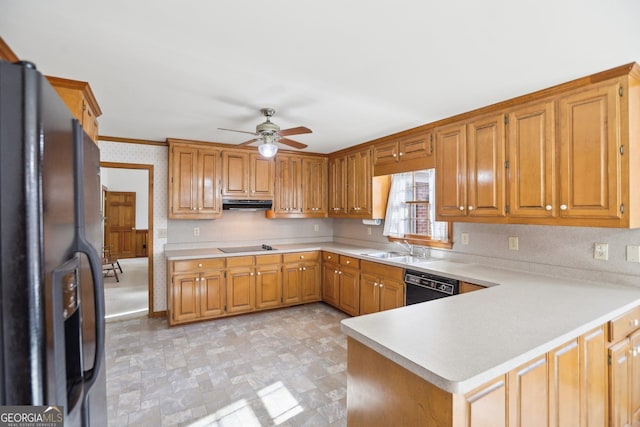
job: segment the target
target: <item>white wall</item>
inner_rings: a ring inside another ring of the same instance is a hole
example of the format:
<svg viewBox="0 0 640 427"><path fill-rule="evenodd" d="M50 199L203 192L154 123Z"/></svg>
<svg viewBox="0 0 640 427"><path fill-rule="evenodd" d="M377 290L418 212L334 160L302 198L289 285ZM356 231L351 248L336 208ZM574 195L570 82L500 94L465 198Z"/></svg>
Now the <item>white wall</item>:
<svg viewBox="0 0 640 427"><path fill-rule="evenodd" d="M153 311L166 311L166 264L164 254L164 246L166 238L158 238L158 231L167 228L168 193L167 182L167 170L168 150L166 146L160 146L99 141L101 161L108 162L133 163L138 164L150 164L154 166L153 172L154 176L153 183L153 226L154 230L153 243L153 279L154 283L153 304Z"/></svg>
<svg viewBox="0 0 640 427"><path fill-rule="evenodd" d="M136 192L136 223L135 228L141 230L148 229L148 170L130 169L108 168L101 167L101 177L102 185L106 187L108 191Z"/></svg>

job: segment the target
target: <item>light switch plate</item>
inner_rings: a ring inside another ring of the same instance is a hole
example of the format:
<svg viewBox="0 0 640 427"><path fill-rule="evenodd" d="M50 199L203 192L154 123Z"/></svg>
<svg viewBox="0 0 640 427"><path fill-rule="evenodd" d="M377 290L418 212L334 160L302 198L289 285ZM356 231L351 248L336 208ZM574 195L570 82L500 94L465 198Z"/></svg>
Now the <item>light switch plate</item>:
<svg viewBox="0 0 640 427"><path fill-rule="evenodd" d="M464 245L468 245L469 243L469 233L465 232L462 232L461 235L461 243Z"/></svg>
<svg viewBox="0 0 640 427"><path fill-rule="evenodd" d="M509 249L511 250L515 250L515 251L519 250L519 246L518 237L516 236L512 236L511 238L510 236L508 240L509 244Z"/></svg>
<svg viewBox="0 0 640 427"><path fill-rule="evenodd" d="M629 262L640 262L640 246L634 245L627 245L626 248L626 260Z"/></svg>

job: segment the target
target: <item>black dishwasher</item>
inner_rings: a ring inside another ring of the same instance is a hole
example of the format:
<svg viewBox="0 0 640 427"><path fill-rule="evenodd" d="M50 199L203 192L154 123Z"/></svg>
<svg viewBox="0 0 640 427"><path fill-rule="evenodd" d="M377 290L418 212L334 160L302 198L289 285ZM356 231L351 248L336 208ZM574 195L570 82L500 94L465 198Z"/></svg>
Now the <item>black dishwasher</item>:
<svg viewBox="0 0 640 427"><path fill-rule="evenodd" d="M439 276L423 272L411 270L405 270L404 280L406 287L406 305L410 305L450 296L455 295L459 293L459 280Z"/></svg>

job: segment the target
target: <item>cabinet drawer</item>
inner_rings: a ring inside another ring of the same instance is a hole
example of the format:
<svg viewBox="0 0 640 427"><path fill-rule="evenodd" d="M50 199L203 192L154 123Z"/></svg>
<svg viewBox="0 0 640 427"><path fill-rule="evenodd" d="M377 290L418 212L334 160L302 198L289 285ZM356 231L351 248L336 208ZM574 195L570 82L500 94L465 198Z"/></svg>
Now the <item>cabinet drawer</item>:
<svg viewBox="0 0 640 427"><path fill-rule="evenodd" d="M340 255L340 265L350 266L355 268L359 268L359 261L361 261L357 258L352 257L343 255Z"/></svg>
<svg viewBox="0 0 640 427"><path fill-rule="evenodd" d="M401 282L403 281L404 274L404 270L398 267L390 266L380 263L362 260L360 266L361 272L367 274L375 276L379 278L384 278Z"/></svg>
<svg viewBox="0 0 640 427"><path fill-rule="evenodd" d="M210 258L208 259L182 260L183 261L173 261L173 273L194 272L215 269L224 269L224 258Z"/></svg>
<svg viewBox="0 0 640 427"><path fill-rule="evenodd" d="M282 256L279 254L272 254L268 255L260 255L255 257L255 264L258 265L266 265L281 264L282 260Z"/></svg>
<svg viewBox="0 0 640 427"><path fill-rule="evenodd" d="M255 262L255 257L253 256L239 256L237 257L228 257L226 263L227 267L246 266L253 266Z"/></svg>
<svg viewBox="0 0 640 427"><path fill-rule="evenodd" d="M640 306L633 309L621 316L609 322L609 342L616 342L625 337L637 329L640 329Z"/></svg>
<svg viewBox="0 0 640 427"><path fill-rule="evenodd" d="M317 262L320 254L316 251L310 251L308 252L303 252L284 254L283 257L284 263L305 262Z"/></svg>
<svg viewBox="0 0 640 427"><path fill-rule="evenodd" d="M339 255L335 253L324 251L322 253L322 260L326 262L335 262L335 263L339 262Z"/></svg>

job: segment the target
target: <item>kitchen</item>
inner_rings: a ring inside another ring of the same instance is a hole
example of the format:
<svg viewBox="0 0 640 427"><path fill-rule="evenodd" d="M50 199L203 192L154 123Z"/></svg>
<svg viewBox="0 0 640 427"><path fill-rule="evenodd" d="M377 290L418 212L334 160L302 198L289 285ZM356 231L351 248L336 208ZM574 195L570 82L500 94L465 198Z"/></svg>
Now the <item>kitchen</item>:
<svg viewBox="0 0 640 427"><path fill-rule="evenodd" d="M398 249L398 245L390 244L382 233L382 226L366 224L359 220L344 218L284 219L266 219L263 212L223 212L222 217L215 220L174 220L168 218L168 179L167 160L169 155L166 145L134 144L125 142L101 141L101 161L154 164L154 172L153 311L161 314L167 310L167 284L164 245L168 244L172 248L187 246L207 246L218 247L267 243L276 247L280 244L331 242L377 249ZM585 280L614 281L621 284L637 286L638 264L626 261L626 247L637 245L640 239L637 230L585 227L506 224L488 224L456 221L452 231L453 250L431 249L427 251L435 258L484 264L533 272L540 272ZM592 74L639 58L636 48L631 46L615 60L601 61L602 65L591 65L583 70L571 72L570 77L554 79L553 84ZM550 86L546 85L534 86L524 76L511 78L516 82L510 96L490 97L491 101L475 104L474 108ZM594 243L608 243L608 261L594 260L593 255ZM448 112L438 117L449 116L473 109L461 101ZM247 121L234 127L249 130L257 117L247 112ZM509 240L513 237L518 237L518 250L509 249ZM365 133L358 135L358 143L374 139ZM180 136L175 128L160 138ZM107 122L106 110L101 95L99 99L105 112L101 126ZM20 46L5 36L15 50L21 52ZM146 138L140 134L127 133L120 136ZM427 119L420 119L413 124L418 125L431 121ZM302 118L290 125L307 124ZM216 122L216 126L232 126L226 122ZM393 129L399 131L413 127L409 125ZM378 133L376 137L394 132ZM225 141L221 135L214 140ZM191 139L208 140L213 138L195 138ZM94 86L93 79L85 77ZM305 135L298 139L306 142ZM278 114L272 119L277 123ZM358 144L350 143L341 148ZM325 151L330 154L338 149ZM199 236L194 236L197 227ZM318 132L314 124L314 135Z"/></svg>

